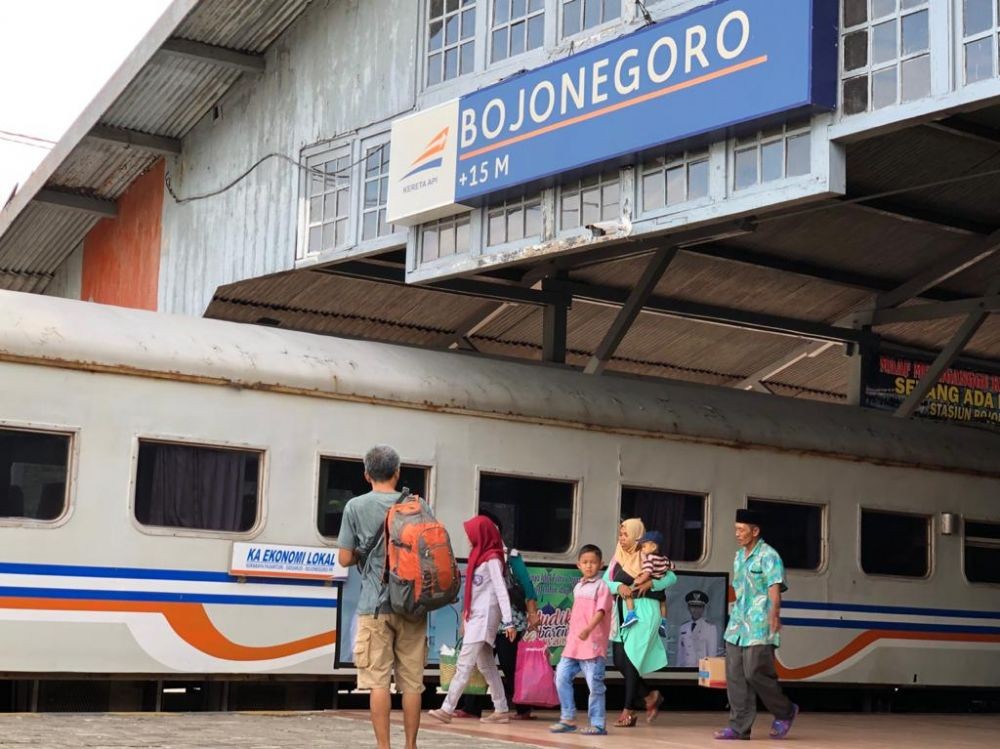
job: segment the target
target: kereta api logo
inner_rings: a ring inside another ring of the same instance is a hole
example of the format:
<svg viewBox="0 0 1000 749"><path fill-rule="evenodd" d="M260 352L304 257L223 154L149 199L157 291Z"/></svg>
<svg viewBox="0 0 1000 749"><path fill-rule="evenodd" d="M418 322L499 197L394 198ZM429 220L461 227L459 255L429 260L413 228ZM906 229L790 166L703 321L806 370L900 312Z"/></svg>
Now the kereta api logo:
<svg viewBox="0 0 1000 749"><path fill-rule="evenodd" d="M412 162L410 171L405 174L402 179L405 180L416 174L442 166L442 155L446 148L450 127L445 127L432 138L428 143L423 153L416 159Z"/></svg>

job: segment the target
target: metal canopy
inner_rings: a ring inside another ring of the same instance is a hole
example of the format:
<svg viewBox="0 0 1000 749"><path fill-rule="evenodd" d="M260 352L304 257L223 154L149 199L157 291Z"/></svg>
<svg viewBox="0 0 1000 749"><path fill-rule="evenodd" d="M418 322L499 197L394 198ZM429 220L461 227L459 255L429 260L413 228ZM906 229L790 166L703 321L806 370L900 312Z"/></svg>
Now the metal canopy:
<svg viewBox="0 0 1000 749"><path fill-rule="evenodd" d="M964 121L951 119L934 128L918 125L848 145L848 198L747 219L713 239L709 229L621 244L469 278L404 288L401 251L368 261L353 261L221 287L206 314L240 321L277 320L281 326L331 334L377 338L428 347L472 349L486 355L536 359L575 367L681 379L824 400L846 401L854 365L849 354L873 349L881 342L899 352L933 357L954 339L956 328L971 313L984 317L951 363L990 368L1000 357L1000 322L990 314L1000 302L987 283L1000 272L996 227L1000 226L1000 177L953 181L933 188L912 188L969 175L968 166L996 149L981 138L959 137ZM667 271L655 281L651 259L670 246L678 250Z"/></svg>

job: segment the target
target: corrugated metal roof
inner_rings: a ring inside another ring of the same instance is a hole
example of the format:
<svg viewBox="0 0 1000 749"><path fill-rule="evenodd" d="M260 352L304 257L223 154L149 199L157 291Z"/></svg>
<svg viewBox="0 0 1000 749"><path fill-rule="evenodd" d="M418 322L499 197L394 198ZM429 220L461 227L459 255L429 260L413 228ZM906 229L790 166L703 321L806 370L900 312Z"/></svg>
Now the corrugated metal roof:
<svg viewBox="0 0 1000 749"><path fill-rule="evenodd" d="M0 280L4 288L23 291L42 291L56 270L98 220L96 215L33 201L21 214L0 242L0 271L4 272Z"/></svg>
<svg viewBox="0 0 1000 749"><path fill-rule="evenodd" d="M104 199L115 200L124 192L135 178L146 171L157 161L158 157L146 150L131 148L124 148L119 145L85 138L56 171L51 180L62 189L89 194Z"/></svg>
<svg viewBox="0 0 1000 749"><path fill-rule="evenodd" d="M185 136L223 95L241 75L239 71L223 68L204 62L163 55L159 55L147 66L105 114L101 118L102 124L176 138Z"/></svg>
<svg viewBox="0 0 1000 749"><path fill-rule="evenodd" d="M175 36L241 51L259 53L267 49L304 10L313 0L203 0L196 12L191 14L175 31Z"/></svg>
<svg viewBox="0 0 1000 749"><path fill-rule="evenodd" d="M475 312L492 307L478 299L420 287L401 288L304 269L245 281L220 288L205 314L209 317L251 323L278 324L281 328L437 348L444 348L460 322ZM643 313L622 342L608 366L609 371L670 378L719 385L731 385L756 369L788 353L801 343L800 339L727 327ZM536 307L508 304L469 338L481 353L530 360L541 359L542 333L542 312ZM567 364L583 366L612 323L617 309L576 301L569 312ZM773 384L781 393L823 400L840 400L846 387L846 368L842 364L836 371L823 371L822 387L810 383L804 375L786 379L782 373Z"/></svg>

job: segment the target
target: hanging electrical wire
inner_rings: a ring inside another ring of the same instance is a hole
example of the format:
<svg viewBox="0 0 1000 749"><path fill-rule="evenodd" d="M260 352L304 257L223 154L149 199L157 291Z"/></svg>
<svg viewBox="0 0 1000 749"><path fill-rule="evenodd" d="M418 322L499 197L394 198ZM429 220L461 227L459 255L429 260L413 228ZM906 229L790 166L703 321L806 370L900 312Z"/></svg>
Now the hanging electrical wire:
<svg viewBox="0 0 1000 749"><path fill-rule="evenodd" d="M171 176L168 172L165 178L165 185L169 194L178 205L203 200L223 194L234 187L256 170L260 166L269 160L276 159L286 162L296 167L301 171L323 179L325 184L338 179L348 179L350 171L356 166L368 160L376 151L380 159L385 143L370 150L361 158L338 170L330 171L318 169L286 155L275 152L270 153L260 158L247 169L227 184L213 191L187 197L179 197L173 187Z"/></svg>
<svg viewBox="0 0 1000 749"><path fill-rule="evenodd" d="M51 140L35 136L0 129L0 140L2 140L26 146L50 151L56 142Z"/></svg>

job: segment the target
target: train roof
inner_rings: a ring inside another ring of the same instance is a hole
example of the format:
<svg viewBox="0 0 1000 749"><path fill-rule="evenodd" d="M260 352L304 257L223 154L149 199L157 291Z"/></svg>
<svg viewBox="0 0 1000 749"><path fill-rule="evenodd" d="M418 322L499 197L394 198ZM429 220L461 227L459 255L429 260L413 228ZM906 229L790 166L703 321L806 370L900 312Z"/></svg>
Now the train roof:
<svg viewBox="0 0 1000 749"><path fill-rule="evenodd" d="M71 368L191 381L557 425L603 431L709 442L743 448L751 446L889 464L999 476L1000 435L985 430L917 420L906 420L870 410L680 382L654 382L610 375L590 376L568 368L522 363L205 319L178 316L0 290L0 359Z"/></svg>

